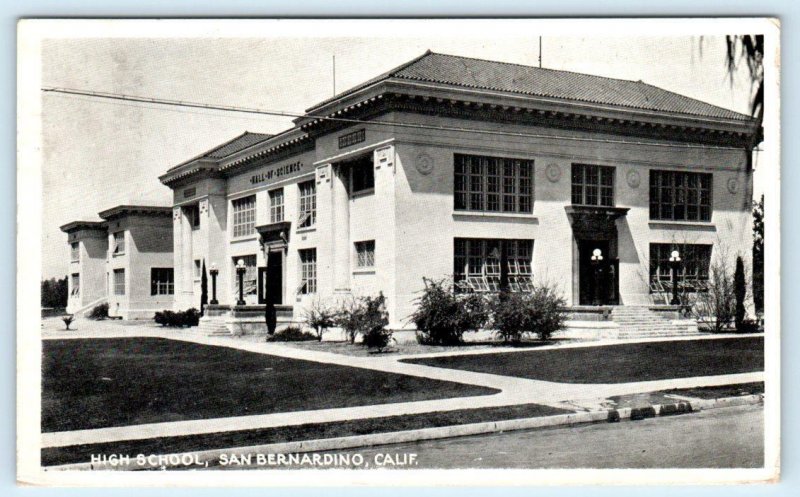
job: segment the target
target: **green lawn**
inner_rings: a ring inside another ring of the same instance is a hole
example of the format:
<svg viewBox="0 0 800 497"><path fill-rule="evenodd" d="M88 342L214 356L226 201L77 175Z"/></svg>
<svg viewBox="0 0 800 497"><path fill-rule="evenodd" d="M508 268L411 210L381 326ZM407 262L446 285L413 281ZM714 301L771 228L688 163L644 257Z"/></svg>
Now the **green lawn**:
<svg viewBox="0 0 800 497"><path fill-rule="evenodd" d="M474 423L485 421L495 421L567 414L575 411L534 404L525 404L516 406L470 409L399 416L394 416L348 421L228 432L186 436L171 437L42 449L42 464L46 466L76 463L89 461L92 455L128 455L134 458L138 454L168 454L202 450L225 449L275 443L390 432Z"/></svg>
<svg viewBox="0 0 800 497"><path fill-rule="evenodd" d="M407 362L432 366L564 383L619 383L763 371L763 337L743 338L691 340L656 342L504 353L467 355L405 360Z"/></svg>
<svg viewBox="0 0 800 497"><path fill-rule="evenodd" d="M44 340L43 345L42 432L51 432L174 421L250 415L493 394L496 390L456 383L260 354L233 349L155 338L107 338L94 339Z"/></svg>

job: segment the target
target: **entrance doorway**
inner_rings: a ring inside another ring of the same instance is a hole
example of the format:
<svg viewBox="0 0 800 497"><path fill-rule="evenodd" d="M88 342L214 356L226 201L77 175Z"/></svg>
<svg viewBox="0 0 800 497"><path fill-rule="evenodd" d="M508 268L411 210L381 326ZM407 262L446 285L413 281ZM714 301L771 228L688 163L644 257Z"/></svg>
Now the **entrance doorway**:
<svg viewBox="0 0 800 497"><path fill-rule="evenodd" d="M270 301L276 305L282 304L283 284L283 251L269 251L267 254L267 267L259 268L258 273L259 284L258 287L258 298L259 304L266 304Z"/></svg>
<svg viewBox="0 0 800 497"><path fill-rule="evenodd" d="M611 258L609 240L578 240L579 264L579 305L618 305L618 260ZM592 256L595 250L600 250L603 260L597 263L592 263Z"/></svg>

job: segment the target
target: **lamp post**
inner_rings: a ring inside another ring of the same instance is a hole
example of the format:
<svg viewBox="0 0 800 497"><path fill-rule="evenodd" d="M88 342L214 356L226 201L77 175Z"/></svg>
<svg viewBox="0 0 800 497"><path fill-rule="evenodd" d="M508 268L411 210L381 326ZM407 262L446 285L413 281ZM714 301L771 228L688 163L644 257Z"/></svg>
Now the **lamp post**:
<svg viewBox="0 0 800 497"><path fill-rule="evenodd" d="M217 305L218 303L216 295L216 284L217 278L219 271L215 263L212 262L211 266L209 271L212 278L212 298L210 302L211 305Z"/></svg>
<svg viewBox="0 0 800 497"><path fill-rule="evenodd" d="M601 305L600 292L600 268L603 258L602 251L598 248L593 250L591 258L591 264L593 268L594 276L594 296L593 305Z"/></svg>
<svg viewBox="0 0 800 497"><path fill-rule="evenodd" d="M678 270L680 266L681 262L681 258L679 253L677 250L673 250L669 259L669 263L671 268L672 278L672 299L670 303L672 305L680 305L680 300L678 296Z"/></svg>
<svg viewBox="0 0 800 497"><path fill-rule="evenodd" d="M244 275L246 271L246 267L243 260L239 259L236 265L236 272L238 277L239 293L239 297L236 304L238 306L243 306L247 303L244 301L243 286L243 281Z"/></svg>

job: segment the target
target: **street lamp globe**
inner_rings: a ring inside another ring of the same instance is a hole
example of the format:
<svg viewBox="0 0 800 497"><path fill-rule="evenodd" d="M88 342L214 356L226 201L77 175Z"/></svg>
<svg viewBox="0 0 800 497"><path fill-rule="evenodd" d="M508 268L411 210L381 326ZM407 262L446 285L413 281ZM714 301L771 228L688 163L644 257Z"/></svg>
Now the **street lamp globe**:
<svg viewBox="0 0 800 497"><path fill-rule="evenodd" d="M671 262L680 262L681 260L679 252L680 251L674 250L671 252L671 256L669 260Z"/></svg>
<svg viewBox="0 0 800 497"><path fill-rule="evenodd" d="M237 268L243 268L245 264L243 260L244 259L239 259L236 264Z"/></svg>
<svg viewBox="0 0 800 497"><path fill-rule="evenodd" d="M601 249L597 248L593 250L593 252L591 258L592 261L599 261L603 260L602 252Z"/></svg>

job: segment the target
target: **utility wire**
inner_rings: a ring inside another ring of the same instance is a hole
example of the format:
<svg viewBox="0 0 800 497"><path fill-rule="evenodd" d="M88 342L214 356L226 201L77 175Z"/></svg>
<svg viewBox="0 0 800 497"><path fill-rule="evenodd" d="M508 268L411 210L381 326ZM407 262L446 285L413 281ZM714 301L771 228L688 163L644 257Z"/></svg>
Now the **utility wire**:
<svg viewBox="0 0 800 497"><path fill-rule="evenodd" d="M544 134L489 130L451 126L442 126L408 123L403 123L375 120L368 120L307 114L293 112L223 105L208 104L196 102L155 98L86 90L55 87L41 87L42 92L75 95L114 100L128 101L142 103L223 111L266 115L295 118L306 118L353 124L378 125L405 128L440 131L464 132L496 136L508 136L524 138L538 138L584 142L649 146L708 149L738 149L742 147L709 145L699 145L687 143L669 143L647 142L616 139L602 139L585 137L559 136Z"/></svg>

